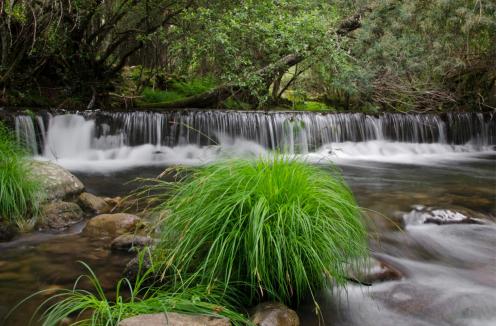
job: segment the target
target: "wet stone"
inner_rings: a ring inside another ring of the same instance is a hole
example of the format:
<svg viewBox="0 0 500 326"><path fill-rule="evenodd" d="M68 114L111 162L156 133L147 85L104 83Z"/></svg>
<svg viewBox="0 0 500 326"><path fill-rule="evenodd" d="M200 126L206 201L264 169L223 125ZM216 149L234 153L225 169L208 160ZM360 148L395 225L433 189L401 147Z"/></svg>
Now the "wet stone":
<svg viewBox="0 0 500 326"><path fill-rule="evenodd" d="M8 224L0 223L0 242L4 242L12 240L19 232L18 227L17 229L14 225Z"/></svg>
<svg viewBox="0 0 500 326"><path fill-rule="evenodd" d="M169 313L146 314L128 318L121 321L117 326L146 326L144 325L153 326L230 326L231 324L228 318L219 318L211 316L197 315L189 315L169 312Z"/></svg>
<svg viewBox="0 0 500 326"><path fill-rule="evenodd" d="M153 240L151 237L131 234L123 234L114 239L111 244L111 249L119 251L131 251L135 249L140 249L144 247L149 246L153 244Z"/></svg>
<svg viewBox="0 0 500 326"><path fill-rule="evenodd" d="M115 214L104 214L96 216L90 219L84 230L84 233L91 236L106 236L115 237L119 235L127 233L134 232L136 228L140 226L140 218L134 215L130 214L120 213Z"/></svg>
<svg viewBox="0 0 500 326"><path fill-rule="evenodd" d="M118 207L120 204L122 200L122 198L118 196L116 197L104 197L103 199L107 204L113 208Z"/></svg>
<svg viewBox="0 0 500 326"><path fill-rule="evenodd" d="M131 281L135 280L139 274L139 272L142 273L151 267L152 265L151 261L148 255L144 255L142 261L140 261L138 256L137 256L128 262L122 274L124 277Z"/></svg>
<svg viewBox="0 0 500 326"><path fill-rule="evenodd" d="M448 209L437 209L421 205L414 205L412 211L403 215L402 218L405 225L437 224L439 225L452 224L483 224L484 222L478 219L467 216L457 211L452 210Z"/></svg>
<svg viewBox="0 0 500 326"><path fill-rule="evenodd" d="M351 282L360 284L365 285L370 285L374 283L384 282L389 281L399 280L403 277L403 273L387 263L383 262L372 257L370 257L365 267L360 269L350 268L348 275Z"/></svg>
<svg viewBox="0 0 500 326"><path fill-rule="evenodd" d="M29 163L33 175L39 177L45 190L45 199L49 201L59 199L65 199L80 194L84 189L83 183L75 176L65 169L58 165L51 162L33 161Z"/></svg>
<svg viewBox="0 0 500 326"><path fill-rule="evenodd" d="M285 305L281 303L275 302L265 302L258 305L252 309L251 317L251 321L258 326L300 326L300 320L296 312L292 310Z"/></svg>
<svg viewBox="0 0 500 326"><path fill-rule="evenodd" d="M112 207L102 198L86 192L84 192L79 195L78 200L79 205L86 211L95 214L102 214L110 212Z"/></svg>
<svg viewBox="0 0 500 326"><path fill-rule="evenodd" d="M38 221L36 227L39 229L63 229L68 227L79 222L83 219L83 212L77 204L70 202L59 201L55 201L44 205L42 208L42 212L41 216Z"/></svg>

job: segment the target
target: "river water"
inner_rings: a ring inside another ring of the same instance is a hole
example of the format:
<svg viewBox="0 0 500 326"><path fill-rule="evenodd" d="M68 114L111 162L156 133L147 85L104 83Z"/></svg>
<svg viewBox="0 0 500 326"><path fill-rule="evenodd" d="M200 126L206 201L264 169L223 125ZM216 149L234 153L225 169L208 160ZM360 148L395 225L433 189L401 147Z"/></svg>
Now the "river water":
<svg viewBox="0 0 500 326"><path fill-rule="evenodd" d="M352 285L348 286L348 295L341 291L327 291L319 296L325 325L493 325L495 320L495 226L492 222L484 225L470 224L442 225L426 224L397 229L390 221L412 210L413 204L457 210L472 216L495 222L495 157L486 155L475 160L457 161L443 165L409 165L367 162L340 166L357 199L372 222L374 238L371 245L374 256L382 258L401 270L405 276L402 280L380 283L370 286ZM40 289L70 287L78 275L84 271L78 260L86 261L101 279L105 288L111 290L130 255L112 253L109 249L109 241L89 239L78 233L81 228L75 227L69 234L55 235L36 233L13 242L0 244L0 316L4 316L19 300ZM150 167L105 174L76 172L90 191L102 195L122 195L135 186L125 182L137 176L154 176L162 172L160 167ZM43 296L20 307L8 321L6 325L25 325ZM303 325L317 325L312 305L306 304L299 309Z"/></svg>
<svg viewBox="0 0 500 326"><path fill-rule="evenodd" d="M330 289L318 294L324 325L495 325L495 261L496 242L494 117L463 115L443 117L435 116L383 116L378 118L360 115L288 115L196 113L163 115L139 113L105 115L100 117L80 115L37 117L35 121L22 116L16 120L17 132L41 159L52 159L71 170L83 181L88 191L98 195L113 196L127 194L136 184L127 182L137 177L153 177L162 172L165 166L176 164L200 164L230 155L255 157L266 153L270 148L292 153L327 168L335 164L340 168L369 221L372 236L371 245L372 255L401 271L404 276L401 280L376 283L371 286L352 284L345 290ZM21 300L37 290L68 288L84 270L79 261L84 261L90 265L101 280L105 289L110 292L131 255L114 253L109 250L109 239L90 239L81 234L83 223L62 234L34 233L0 246L0 320ZM446 209L481 220L483 224L457 224L443 225L411 223L406 226L400 219L416 207L428 209ZM47 297L39 296L16 309L4 325L26 325L36 308ZM303 325L310 326L318 324L313 305L305 302L298 310ZM180 128L188 124L197 126L198 130L212 129L220 132L201 137L199 131L194 134L190 128ZM177 128L166 125L175 119ZM208 139L216 138L217 147Z"/></svg>

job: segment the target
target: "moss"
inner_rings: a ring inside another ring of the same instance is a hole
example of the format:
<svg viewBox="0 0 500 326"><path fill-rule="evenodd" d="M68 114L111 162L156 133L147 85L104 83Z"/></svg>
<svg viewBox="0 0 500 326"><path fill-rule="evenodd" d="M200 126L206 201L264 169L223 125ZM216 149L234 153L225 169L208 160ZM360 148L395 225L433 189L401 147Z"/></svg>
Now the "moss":
<svg viewBox="0 0 500 326"><path fill-rule="evenodd" d="M305 101L300 103L296 103L293 105L293 109L297 110L306 111L315 111L313 112L322 111L331 111L334 109L333 108L322 102L314 101Z"/></svg>
<svg viewBox="0 0 500 326"><path fill-rule="evenodd" d="M223 103L224 108L232 110L249 110L253 108L253 107L251 104L244 102L236 100L233 98L227 98Z"/></svg>
<svg viewBox="0 0 500 326"><path fill-rule="evenodd" d="M215 87L216 85L212 78L199 78L188 81L172 79L166 81L166 89L154 89L151 87L146 87L142 93L140 99L136 101L137 106L140 107L148 103L170 103L202 93Z"/></svg>

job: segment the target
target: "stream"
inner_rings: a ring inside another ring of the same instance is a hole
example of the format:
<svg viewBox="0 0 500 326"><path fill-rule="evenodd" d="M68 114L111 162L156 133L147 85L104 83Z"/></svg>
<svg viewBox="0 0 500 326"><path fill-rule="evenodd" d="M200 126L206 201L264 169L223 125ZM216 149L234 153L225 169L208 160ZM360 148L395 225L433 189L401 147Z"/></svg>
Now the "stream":
<svg viewBox="0 0 500 326"><path fill-rule="evenodd" d="M322 133L317 121L310 123L304 120L310 134L279 131L273 141L289 148L299 149L296 154L313 163L329 168L334 165L339 167L370 222L372 255L396 268L404 275L402 279L377 283L370 286L351 284L344 290L328 289L317 295L325 325L495 325L496 250L495 171L496 155L490 132L482 137L482 144L472 128L466 136L437 128L429 131L414 129L413 136L422 138L413 141L404 135L391 134L392 140L376 131L384 131L385 125L373 126L373 134L361 133L359 125L350 130L358 130L357 139L317 138L314 148L302 149L311 145L310 133ZM18 120L18 125L28 124L28 128L18 128L19 132L34 140L33 151L43 159L52 159L57 148L59 162L80 178L89 192L104 196L122 196L135 187L130 181L137 177L155 177L167 166L185 162L192 164L217 159L220 150L198 138L198 144L186 143L176 150L179 145L156 142L165 137L160 128L148 132L150 138L140 142L124 142L122 133L114 133L112 123L106 135L94 133L96 120L86 120L88 125L77 133L81 136L87 132L100 141L87 143L85 137L73 140L80 143L74 149L56 139L50 141L51 130L70 139L70 130L62 124L45 128L45 144L40 143L40 124L32 130L27 121ZM77 261L84 261L92 267L106 290L111 291L125 265L133 256L129 254L110 252L109 240L89 239L80 233L83 223L61 234L36 232L0 245L0 321L21 300L36 291L43 289L69 288L85 268ZM446 225L410 223L406 226L399 221L417 207L451 210L481 220L482 224L450 224ZM233 155L254 156L266 152L272 139L266 136L259 141L247 135L232 135L226 149ZM12 313L4 325L27 325L36 307L48 296L40 295L28 301ZM302 326L319 325L312 302L307 302L298 308ZM150 155L166 155L167 159L153 160ZM168 150L178 154L175 160ZM269 126L269 120L260 122ZM425 143L424 137L433 137ZM48 146L53 149L49 155Z"/></svg>

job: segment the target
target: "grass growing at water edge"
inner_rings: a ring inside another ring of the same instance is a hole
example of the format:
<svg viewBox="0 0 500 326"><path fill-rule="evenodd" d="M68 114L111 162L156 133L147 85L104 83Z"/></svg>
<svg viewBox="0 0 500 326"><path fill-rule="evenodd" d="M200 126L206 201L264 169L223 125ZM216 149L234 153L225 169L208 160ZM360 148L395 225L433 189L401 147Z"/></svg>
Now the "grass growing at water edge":
<svg viewBox="0 0 500 326"><path fill-rule="evenodd" d="M114 297L107 296L96 275L88 265L82 262L87 272L76 280L72 289L62 289L42 302L34 314L31 323L35 322L34 317L41 313L38 320L43 326L55 326L70 317L73 325L109 326L116 325L123 319L141 314L168 312L219 317L226 317L235 325L252 325L244 315L235 311L237 293L225 291L219 286L212 287L208 293L206 286L184 287L180 284L173 284L157 287L144 285L152 273L151 269L145 271L132 282L125 278L118 281ZM19 309L23 303L38 295L42 295L46 291L40 291L21 301L13 310ZM92 291L80 289L82 281L88 281L92 287Z"/></svg>
<svg viewBox="0 0 500 326"><path fill-rule="evenodd" d="M15 223L20 226L25 225L27 220L33 216L37 215L41 198L41 183L32 176L26 158L26 153L20 145L16 141L11 132L0 122L0 218L6 219L8 223Z"/></svg>
<svg viewBox="0 0 500 326"><path fill-rule="evenodd" d="M117 283L115 299L109 300L96 277L89 268L89 278L96 292L75 289L66 290L46 300L40 307L44 325L55 325L66 317L91 310L91 315L80 323L88 325L113 325L130 316L164 311L223 316L230 318L237 325L250 324L244 315L238 314L237 309L249 306L257 301L270 300L297 304L305 297L334 284L342 286L347 282L347 263L358 263L367 257L366 230L358 207L351 192L338 171L329 171L289 157L276 156L257 160L231 160L214 163L195 169L180 168L181 181L173 183L160 180L139 192L144 196L149 188L154 194L151 198L161 202L154 211L165 218L160 221L160 244L152 251L153 267L138 276L134 283L124 278ZM151 276L157 286L144 284ZM128 299L122 295L124 288L128 288Z"/></svg>
<svg viewBox="0 0 500 326"><path fill-rule="evenodd" d="M230 283L241 282L248 285L250 299L263 298L289 303L298 302L305 296L334 283L341 286L346 284L346 262L363 260L367 254L366 232L359 209L351 192L338 171L327 171L296 159L279 156L254 161L246 160L233 160L214 163L195 170L179 183L174 184L164 183L173 196L157 207L158 212L166 214L161 233L162 240L157 251L157 262L163 262L164 275L169 275L174 270L192 273L197 276L199 283L210 285L221 280L228 288Z"/></svg>

